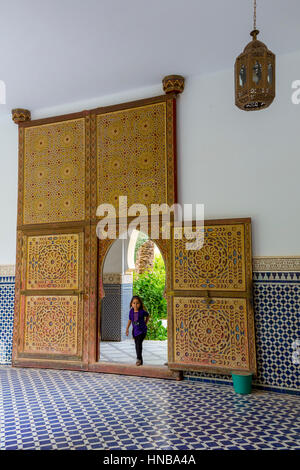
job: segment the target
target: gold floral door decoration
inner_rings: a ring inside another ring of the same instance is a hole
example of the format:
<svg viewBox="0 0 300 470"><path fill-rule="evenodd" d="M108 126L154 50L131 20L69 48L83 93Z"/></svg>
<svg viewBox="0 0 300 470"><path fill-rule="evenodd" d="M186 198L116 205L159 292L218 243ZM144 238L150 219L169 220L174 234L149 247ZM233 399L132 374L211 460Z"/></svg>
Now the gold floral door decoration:
<svg viewBox="0 0 300 470"><path fill-rule="evenodd" d="M252 269L251 252L251 219L232 219L227 221L206 221L203 228L204 242L200 249L188 250L185 247L190 238L185 236L181 238L175 233L181 229L174 227L172 254L173 268L172 296L173 324L173 358L170 367L191 370L199 370L222 373L229 373L233 370L256 372L254 330L254 323L251 288ZM186 234L193 232L196 228L192 226L186 228Z"/></svg>
<svg viewBox="0 0 300 470"><path fill-rule="evenodd" d="M86 223L90 215L90 128L89 117L82 115L65 119L51 118L36 122L26 121L19 125L19 187L18 210L18 232L13 359L13 365L46 365L67 364L71 360L76 367L81 367L87 360L85 340L87 318L83 315L88 306L83 294L88 290L89 242L89 227Z"/></svg>

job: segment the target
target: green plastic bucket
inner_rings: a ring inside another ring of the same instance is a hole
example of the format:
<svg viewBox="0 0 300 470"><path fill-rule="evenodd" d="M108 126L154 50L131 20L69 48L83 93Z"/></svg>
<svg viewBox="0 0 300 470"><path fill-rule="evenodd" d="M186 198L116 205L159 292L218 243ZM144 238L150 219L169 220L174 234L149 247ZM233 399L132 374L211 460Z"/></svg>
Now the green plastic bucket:
<svg viewBox="0 0 300 470"><path fill-rule="evenodd" d="M252 389L252 378L253 374L251 373L232 373L233 384L235 392L241 394L250 394Z"/></svg>

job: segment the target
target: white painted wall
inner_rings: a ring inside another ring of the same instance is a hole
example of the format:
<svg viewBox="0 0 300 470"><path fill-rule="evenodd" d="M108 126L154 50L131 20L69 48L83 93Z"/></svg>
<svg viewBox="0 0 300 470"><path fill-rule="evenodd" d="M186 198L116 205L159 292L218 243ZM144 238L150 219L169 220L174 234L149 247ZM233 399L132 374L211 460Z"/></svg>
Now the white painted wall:
<svg viewBox="0 0 300 470"><path fill-rule="evenodd" d="M180 98L178 144L179 202L184 203L205 203L205 218L252 217L253 225L253 251L256 256L300 255L299 235L300 231L300 189L299 185L300 165L300 143L299 138L300 116L300 105L293 105L291 99L292 91L291 82L300 78L300 52L282 56L277 58L277 95L272 105L265 110L254 112L243 112L233 105L234 101L233 72L230 70L208 76L187 80L185 90Z"/></svg>
<svg viewBox="0 0 300 470"><path fill-rule="evenodd" d="M13 122L10 116L5 115L0 117L0 205L0 214L1 218L0 223L0 264L15 264L16 242L17 203L17 185L18 163L18 131L17 127Z"/></svg>
<svg viewBox="0 0 300 470"><path fill-rule="evenodd" d="M300 105L293 105L291 101L291 82L300 78L300 52L277 57L277 95L275 101L268 109L257 112L243 112L234 106L233 70L227 70L221 73L187 79L185 92L178 99L178 184L180 203L205 203L205 218L253 217L253 255L258 256L300 255L299 240L300 227L299 206L300 198L299 181L300 168L299 147ZM17 127L11 121L10 115L0 118L0 186L1 208L0 264L13 264L15 260L15 236L17 204ZM155 87L145 88L46 109L31 111L33 119L83 110L162 94L162 89L160 83Z"/></svg>
<svg viewBox="0 0 300 470"><path fill-rule="evenodd" d="M105 259L103 269L103 273L115 273L124 274L128 269L128 262L127 255L129 240L129 236L127 239L119 240L121 239L116 239L111 246L109 250Z"/></svg>

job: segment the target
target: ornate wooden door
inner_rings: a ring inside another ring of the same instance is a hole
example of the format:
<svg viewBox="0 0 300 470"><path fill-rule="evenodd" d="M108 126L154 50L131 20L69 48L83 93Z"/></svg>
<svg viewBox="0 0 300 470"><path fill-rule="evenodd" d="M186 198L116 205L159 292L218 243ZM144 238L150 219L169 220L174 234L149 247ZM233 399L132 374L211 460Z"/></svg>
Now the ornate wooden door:
<svg viewBox="0 0 300 470"><path fill-rule="evenodd" d="M84 112L70 115L19 124L19 181L15 312L13 355L13 365L83 369L87 366L89 272L90 254L90 122L89 113Z"/></svg>
<svg viewBox="0 0 300 470"><path fill-rule="evenodd" d="M173 369L202 371L227 374L233 371L256 371L254 322L252 298L251 219L205 220L204 229L204 243L201 249L187 250L185 244L191 240L184 235L180 237L180 228L173 227L172 246L172 278L169 304L172 311L172 336L172 342L169 346L169 367ZM187 230L184 234L195 230L195 221Z"/></svg>
<svg viewBox="0 0 300 470"><path fill-rule="evenodd" d="M114 240L106 239L98 240L96 233L97 224L101 220L100 216L96 216L98 207L102 204L109 204L114 208L116 216L116 236L119 236L121 216L119 210L119 196L126 196L129 213L124 227L128 228L130 224L137 216L130 214L130 210L136 203L143 204L147 211L146 220L150 231L150 219L152 204L172 206L177 200L176 159L176 98L174 93L157 97L91 110L91 223L91 280L90 313L90 363L94 365L92 370L104 370L97 362L99 358L99 351L95 346L100 344L99 328L101 311L100 306L97 312L97 294L99 303L103 296L102 273L105 257Z"/></svg>

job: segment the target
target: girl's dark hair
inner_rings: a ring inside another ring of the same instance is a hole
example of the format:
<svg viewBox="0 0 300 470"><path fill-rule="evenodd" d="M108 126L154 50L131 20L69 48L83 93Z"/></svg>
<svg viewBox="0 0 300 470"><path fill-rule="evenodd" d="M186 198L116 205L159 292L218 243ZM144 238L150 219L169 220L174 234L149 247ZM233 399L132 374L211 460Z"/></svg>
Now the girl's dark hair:
<svg viewBox="0 0 300 470"><path fill-rule="evenodd" d="M142 299L137 295L134 295L131 300L130 303L130 308L132 307L132 303L134 299L137 299L139 301L140 305L139 310L143 310L142 309L144 310L144 307Z"/></svg>

